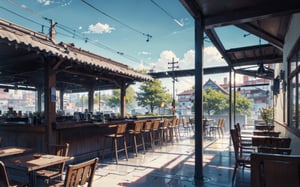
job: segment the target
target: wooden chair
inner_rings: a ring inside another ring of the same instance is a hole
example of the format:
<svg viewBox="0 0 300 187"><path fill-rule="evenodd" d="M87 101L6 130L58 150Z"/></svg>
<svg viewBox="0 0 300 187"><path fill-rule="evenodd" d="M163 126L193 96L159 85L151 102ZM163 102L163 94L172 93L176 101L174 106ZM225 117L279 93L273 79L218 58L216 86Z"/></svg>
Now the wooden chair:
<svg viewBox="0 0 300 187"><path fill-rule="evenodd" d="M275 137L279 137L279 136L281 132L269 131L254 131L253 134L255 136L268 136Z"/></svg>
<svg viewBox="0 0 300 187"><path fill-rule="evenodd" d="M252 135L246 136L247 135L242 135L241 130L240 124L238 123L237 122L234 126L234 127L238 134L239 139L241 146L241 152L246 153L250 153L248 152L252 153L255 149L252 145Z"/></svg>
<svg viewBox="0 0 300 187"><path fill-rule="evenodd" d="M144 138L145 148L148 148L146 147L147 143L149 146L149 143L153 152L154 150L154 146L153 137L151 129L152 129L152 123L154 123L150 120L146 121L145 121L143 129L141 130L143 138ZM145 140L146 138L146 142Z"/></svg>
<svg viewBox="0 0 300 187"><path fill-rule="evenodd" d="M189 135L187 134L191 134L192 127L188 122L186 118L187 117L182 117L182 125L184 129L187 136Z"/></svg>
<svg viewBox="0 0 300 187"><path fill-rule="evenodd" d="M242 149L243 149L242 147L238 133L236 129L231 129L230 132L233 144L235 157L235 163L234 172L233 174L232 181L234 181L237 169L239 166L245 167L250 167L251 162L250 161L250 154L243 154Z"/></svg>
<svg viewBox="0 0 300 187"><path fill-rule="evenodd" d="M128 161L127 145L126 142L126 134L127 123L123 123L121 124L117 124L115 128L114 126L114 132L111 134L105 135L104 138L103 144L102 155L104 158L104 154L106 147L105 149L106 144L106 140L108 139L112 139L112 144L114 148L114 150L111 150L112 153L115 152L116 163L118 164L118 152L124 151L125 152L126 160ZM118 140L123 140L123 148L119 149L118 146Z"/></svg>
<svg viewBox="0 0 300 187"><path fill-rule="evenodd" d="M300 159L299 155L283 155L263 153L255 153L251 155L251 187L280 187L284 186L293 187L300 187Z"/></svg>
<svg viewBox="0 0 300 187"><path fill-rule="evenodd" d="M174 138L176 138L176 142L178 142L178 134L176 130L176 126L178 122L179 119L177 118L173 118L172 122L171 123L168 127L169 133L169 137L172 144L174 144Z"/></svg>
<svg viewBox="0 0 300 187"><path fill-rule="evenodd" d="M151 131L152 133L153 140L153 144L154 146L157 141L160 145L160 149L162 144L161 134L159 130L160 125L160 121L158 118L157 120L153 120L153 123Z"/></svg>
<svg viewBox="0 0 300 187"><path fill-rule="evenodd" d="M39 170L36 172L36 176L39 178L44 178L46 181L46 183L49 183L49 179L50 180L60 177L61 180L64 170L65 166L65 162L54 166L49 167L46 169ZM69 144L67 143L63 145L49 145L48 148L48 153L51 154L59 156L68 156L69 148Z"/></svg>
<svg viewBox="0 0 300 187"><path fill-rule="evenodd" d="M3 187L27 187L27 186L29 187L29 184L23 184L20 182L9 180L8 177L6 170L6 168L3 162L1 160L0 163L0 186Z"/></svg>
<svg viewBox="0 0 300 187"><path fill-rule="evenodd" d="M52 187L72 187L83 186L92 187L93 179L95 172L97 168L98 158L96 158L91 160L74 165L69 165L67 170L65 180L47 186Z"/></svg>
<svg viewBox="0 0 300 187"><path fill-rule="evenodd" d="M169 122L170 120L166 118L167 119L164 119L163 125L159 128L160 130L162 141L163 142L166 144L167 144L168 138L168 130Z"/></svg>
<svg viewBox="0 0 300 187"><path fill-rule="evenodd" d="M223 138L224 134L224 129L225 119L220 119L219 118L218 123L219 124L210 126L210 134L214 134L216 137L216 133L218 132L219 137L221 137L221 134Z"/></svg>
<svg viewBox="0 0 300 187"><path fill-rule="evenodd" d="M133 144L131 144L132 147L136 154L137 157L138 153L138 148L142 146L144 154L146 153L145 148L144 136L143 135L142 130L144 126L144 120L139 120L134 122L134 126L133 129L129 130L129 135L131 135L131 139L133 139Z"/></svg>

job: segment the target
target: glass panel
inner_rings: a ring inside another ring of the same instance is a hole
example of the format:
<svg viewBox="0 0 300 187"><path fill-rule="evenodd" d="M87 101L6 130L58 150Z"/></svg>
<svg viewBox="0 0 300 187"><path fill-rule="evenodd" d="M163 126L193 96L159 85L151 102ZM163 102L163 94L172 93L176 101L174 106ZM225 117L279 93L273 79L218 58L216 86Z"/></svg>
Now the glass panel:
<svg viewBox="0 0 300 187"><path fill-rule="evenodd" d="M291 119L290 117L291 121L290 124L292 127L296 127L296 119L297 121L296 112L296 80L295 76L292 80L291 78L290 87L290 95L291 93L290 102L290 113Z"/></svg>
<svg viewBox="0 0 300 187"><path fill-rule="evenodd" d="M297 62L297 55L296 55L292 57L289 63L290 67L289 69L291 73L292 72L296 69L298 63Z"/></svg>

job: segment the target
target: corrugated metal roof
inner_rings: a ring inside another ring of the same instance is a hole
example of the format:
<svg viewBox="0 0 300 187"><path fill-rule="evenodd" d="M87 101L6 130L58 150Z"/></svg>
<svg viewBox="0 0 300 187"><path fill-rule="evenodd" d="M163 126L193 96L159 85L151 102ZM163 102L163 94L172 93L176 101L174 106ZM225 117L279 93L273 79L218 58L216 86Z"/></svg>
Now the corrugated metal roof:
<svg viewBox="0 0 300 187"><path fill-rule="evenodd" d="M135 79L148 80L152 80L152 77L146 74L141 73L137 72L130 68L126 65L116 62L112 60L83 50L75 47L69 44L62 43L58 44L54 43L49 37L43 34L35 32L11 23L4 20L0 19L0 38L2 43L4 42L10 45L17 45L15 46L27 49L29 51L35 51L38 53L42 53L47 56L55 56L60 58L69 60L99 68L123 75L130 76Z"/></svg>

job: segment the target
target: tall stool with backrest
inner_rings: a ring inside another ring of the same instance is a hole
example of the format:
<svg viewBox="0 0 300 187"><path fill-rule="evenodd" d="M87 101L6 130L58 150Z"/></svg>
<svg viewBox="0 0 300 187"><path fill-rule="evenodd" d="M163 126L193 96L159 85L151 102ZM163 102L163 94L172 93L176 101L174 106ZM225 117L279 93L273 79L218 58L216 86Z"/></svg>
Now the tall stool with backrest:
<svg viewBox="0 0 300 187"><path fill-rule="evenodd" d="M152 120L149 120L144 122L144 126L142 130L140 131L142 131L142 135L144 139L145 146L147 149L146 145L149 144L150 144L152 151L154 151L154 148L153 137L151 129L152 131L152 124L153 124Z"/></svg>
<svg viewBox="0 0 300 187"><path fill-rule="evenodd" d="M174 138L176 138L176 142L178 142L178 135L176 130L176 126L178 122L179 119L177 118L173 118L171 123L168 127L169 131L169 135L171 143L174 144Z"/></svg>
<svg viewBox="0 0 300 187"><path fill-rule="evenodd" d="M182 125L184 129L187 136L188 136L189 133L190 135L192 127L191 126L188 122L186 118L187 117L182 117Z"/></svg>
<svg viewBox="0 0 300 187"><path fill-rule="evenodd" d="M127 123L122 123L120 124L116 124L114 128L114 132L111 134L106 135L104 136L103 147L102 151L103 149L102 156L104 157L105 148L106 144L106 140L108 139L112 139L112 145L114 148L115 149L110 151L115 152L115 157L117 165L118 163L118 152L124 151L125 152L126 160L128 161L127 145L126 142L126 133ZM123 146L123 148L119 149L118 146L118 140L122 140Z"/></svg>
<svg viewBox="0 0 300 187"><path fill-rule="evenodd" d="M164 119L162 126L159 127L162 140L162 143L163 141L166 145L167 144L168 138L168 130L169 122L170 120L166 118L167 119Z"/></svg>
<svg viewBox="0 0 300 187"><path fill-rule="evenodd" d="M59 177L62 179L62 177L64 170L65 166L65 162L63 162L63 163L49 167L45 169L38 170L35 175L39 178L44 178L46 181L47 184L51 179L55 179ZM65 144L60 145L54 144L52 144L48 146L48 153L51 154L59 156L68 156L69 148L69 144L67 143Z"/></svg>
<svg viewBox="0 0 300 187"><path fill-rule="evenodd" d="M131 145L133 149L134 151L135 149L136 157L138 154L138 149L141 145L143 147L143 151L145 155L145 148L144 137L142 133L142 131L144 124L145 121L143 120L138 120L134 122L134 127L128 131L131 138L129 139L133 139L133 145Z"/></svg>
<svg viewBox="0 0 300 187"><path fill-rule="evenodd" d="M160 145L160 149L161 148L162 142L161 135L159 127L160 127L160 121L159 119L155 119L154 121L153 119L152 129L151 129L153 140L153 144L154 146L157 141Z"/></svg>

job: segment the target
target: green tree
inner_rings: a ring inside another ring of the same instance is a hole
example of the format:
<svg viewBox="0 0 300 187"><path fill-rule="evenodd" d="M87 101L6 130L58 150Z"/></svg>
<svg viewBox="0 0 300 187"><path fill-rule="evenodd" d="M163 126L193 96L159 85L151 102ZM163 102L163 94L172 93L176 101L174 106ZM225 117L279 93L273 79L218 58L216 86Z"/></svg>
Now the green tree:
<svg viewBox="0 0 300 187"><path fill-rule="evenodd" d="M219 114L223 112L224 112L224 110L228 108L228 96L220 91L218 91L214 89L209 88L209 89L203 91L203 108L206 112L208 115Z"/></svg>
<svg viewBox="0 0 300 187"><path fill-rule="evenodd" d="M236 104L235 109L236 107L236 113L239 114L246 115L250 115L251 111L250 109L252 108L252 104L251 100L247 98L242 96L240 93L236 93ZM233 102L234 102L233 98L232 101Z"/></svg>
<svg viewBox="0 0 300 187"><path fill-rule="evenodd" d="M139 105L145 107L149 107L150 109L150 111L152 114L155 108L159 108L161 103L164 102L166 106L167 105L170 105L172 101L172 99L171 95L167 93L167 89L164 87L162 87L162 83L161 80L157 79L153 80L155 81L149 81L142 83L139 89L140 89L140 92L137 93L137 100Z"/></svg>
<svg viewBox="0 0 300 187"><path fill-rule="evenodd" d="M107 105L111 107L115 107L120 106L121 98L120 99L121 93L120 89L115 89L114 91L113 89L112 97L111 95L108 99ZM126 90L126 108L129 109L133 107L135 99L135 89L134 91L133 87L129 86Z"/></svg>

